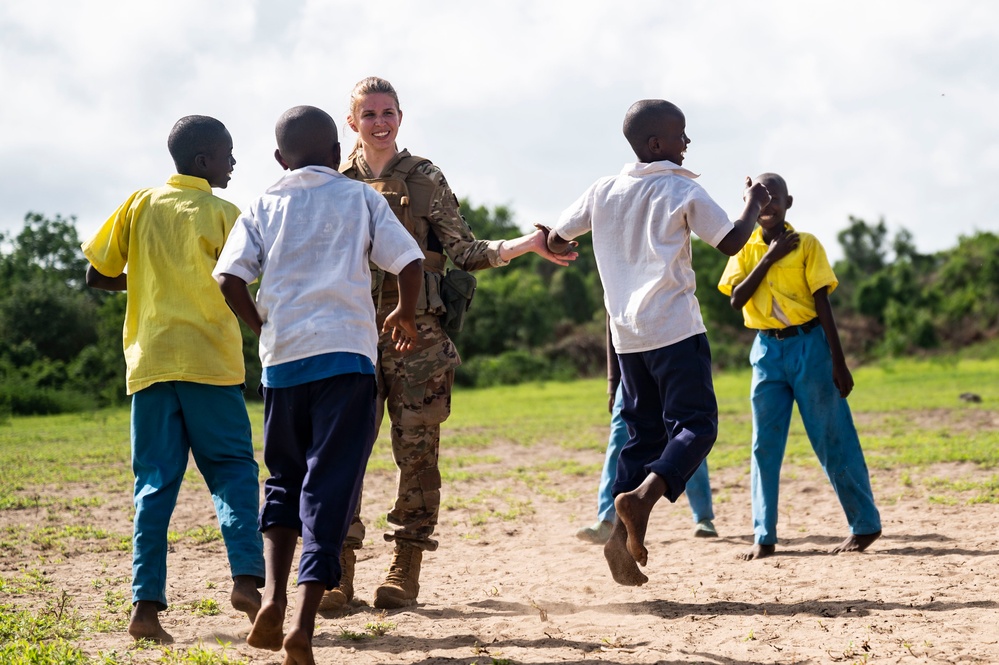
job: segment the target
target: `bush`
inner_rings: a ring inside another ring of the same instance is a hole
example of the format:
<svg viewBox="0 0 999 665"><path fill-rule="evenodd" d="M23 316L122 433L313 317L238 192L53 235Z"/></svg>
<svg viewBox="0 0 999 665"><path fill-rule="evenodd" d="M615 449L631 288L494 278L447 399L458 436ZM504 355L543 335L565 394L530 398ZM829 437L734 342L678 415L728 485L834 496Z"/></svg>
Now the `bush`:
<svg viewBox="0 0 999 665"><path fill-rule="evenodd" d="M22 378L8 379L0 387L0 410L16 415L48 415L60 413L83 411L96 408L96 401L92 396L71 390L39 387Z"/></svg>
<svg viewBox="0 0 999 665"><path fill-rule="evenodd" d="M455 374L455 382L459 385L470 387L484 387L515 384L530 381L557 380L572 380L578 376L573 366L565 361L551 361L543 356L525 351L516 350L505 352L497 356L477 356L459 366Z"/></svg>

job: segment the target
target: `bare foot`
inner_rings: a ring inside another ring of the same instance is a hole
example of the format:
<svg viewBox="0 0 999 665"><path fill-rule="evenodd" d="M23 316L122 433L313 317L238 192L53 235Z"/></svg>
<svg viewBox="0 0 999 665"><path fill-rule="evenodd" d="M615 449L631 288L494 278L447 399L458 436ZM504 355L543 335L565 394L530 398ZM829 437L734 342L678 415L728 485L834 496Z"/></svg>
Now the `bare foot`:
<svg viewBox="0 0 999 665"><path fill-rule="evenodd" d="M880 530L874 533L861 535L851 535L839 544L830 550L830 553L835 554L846 552L862 552L881 536L882 532Z"/></svg>
<svg viewBox="0 0 999 665"><path fill-rule="evenodd" d="M262 606L255 619L252 627L246 639L248 645L255 648L277 651L281 650L284 637L283 628L284 610L276 604L272 603Z"/></svg>
<svg viewBox="0 0 999 665"><path fill-rule="evenodd" d="M619 584L629 586L640 586L649 581L648 577L640 571L636 562L629 551L627 545L629 537L627 529L619 519L615 524L610 537L604 547L604 554L609 566L613 579Z"/></svg>
<svg viewBox="0 0 999 665"><path fill-rule="evenodd" d="M647 565L648 553L644 543L648 522L652 506L637 496L637 490L620 494L615 498L615 508L617 512L618 520L616 525L623 525L627 535L626 547L634 561L643 566Z"/></svg>
<svg viewBox="0 0 999 665"><path fill-rule="evenodd" d="M156 603L152 601L137 601L134 606L128 627L128 633L136 640L146 639L161 644L168 644L174 641L173 637L163 629L158 619L158 611Z"/></svg>
<svg viewBox="0 0 999 665"><path fill-rule="evenodd" d="M231 593L231 603L234 609L245 613L249 619L252 624L261 606L261 596L256 585L256 578L249 576L235 576L233 589Z"/></svg>
<svg viewBox="0 0 999 665"><path fill-rule="evenodd" d="M283 665L315 665L311 640L305 631L295 628L290 630L283 643L286 655Z"/></svg>
<svg viewBox="0 0 999 665"><path fill-rule="evenodd" d="M752 548L739 555L740 559L747 561L769 557L775 553L775 545L769 544L754 544Z"/></svg>

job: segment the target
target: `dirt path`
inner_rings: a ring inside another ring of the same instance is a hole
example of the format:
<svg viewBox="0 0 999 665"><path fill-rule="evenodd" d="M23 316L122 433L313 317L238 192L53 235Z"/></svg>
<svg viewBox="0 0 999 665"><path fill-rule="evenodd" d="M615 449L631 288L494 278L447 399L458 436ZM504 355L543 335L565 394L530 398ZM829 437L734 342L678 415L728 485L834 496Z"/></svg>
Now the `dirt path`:
<svg viewBox="0 0 999 665"><path fill-rule="evenodd" d="M619 587L610 578L600 548L574 539L573 532L592 520L596 478L554 474L548 483L511 479L510 470L536 459L537 451L502 445L483 450L491 458L467 480L444 487L445 500L463 497L467 502L442 514L439 551L426 556L419 606L385 614L365 604L384 575L391 552L379 529L369 526L369 543L360 551L356 584L360 598L345 616L321 615L315 640L317 663L503 664L550 663L988 663L999 662L999 512L994 504L964 505L965 497L956 492L931 502L924 477L985 481L994 475L969 465L938 467L907 475L879 472L873 478L886 533L867 553L830 556L824 552L846 535L844 520L829 485L817 469L785 468L778 557L746 563L735 556L750 545L748 476L730 469L713 475L719 539L694 539L686 501L660 506L649 529L649 584L640 588ZM244 644L248 623L228 605L229 584L221 542L197 544L188 536L176 544L169 560L171 608L161 618L180 648L228 641L227 655L256 664L281 662L282 655L255 650ZM122 551L93 552L93 544L85 542L43 565L48 588L0 599L41 611L63 590L72 596L69 607L84 616L114 618L107 595L129 597L130 556ZM50 519L44 511L0 511L0 527L90 523L118 534L130 534L129 497L90 486L79 493L106 499L101 507ZM203 486L188 482L171 529L180 533L215 522L210 500ZM387 509L395 478L388 473L368 477L365 514L370 524ZM91 654L129 648L129 636L120 631L87 634L78 643ZM39 548L26 542L20 549L0 552L4 577L36 565ZM196 616L193 603L214 598L223 612L214 616ZM580 463L599 464L598 452L570 453ZM155 649L132 654L137 663L157 660Z"/></svg>

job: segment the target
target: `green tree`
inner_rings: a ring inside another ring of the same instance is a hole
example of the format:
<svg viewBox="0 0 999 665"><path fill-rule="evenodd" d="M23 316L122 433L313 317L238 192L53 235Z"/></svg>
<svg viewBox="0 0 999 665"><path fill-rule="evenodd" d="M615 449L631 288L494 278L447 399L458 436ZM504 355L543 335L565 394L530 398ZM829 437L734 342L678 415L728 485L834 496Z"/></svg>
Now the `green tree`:
<svg viewBox="0 0 999 665"><path fill-rule="evenodd" d="M51 220L38 213L30 212L25 215L23 230L16 236L12 237L6 234L0 234L0 247L8 243L12 249L7 253L0 254L0 279L6 284L41 280L58 282L76 290L85 290L84 278L87 262L82 253L75 223L75 216L64 218L58 214Z"/></svg>

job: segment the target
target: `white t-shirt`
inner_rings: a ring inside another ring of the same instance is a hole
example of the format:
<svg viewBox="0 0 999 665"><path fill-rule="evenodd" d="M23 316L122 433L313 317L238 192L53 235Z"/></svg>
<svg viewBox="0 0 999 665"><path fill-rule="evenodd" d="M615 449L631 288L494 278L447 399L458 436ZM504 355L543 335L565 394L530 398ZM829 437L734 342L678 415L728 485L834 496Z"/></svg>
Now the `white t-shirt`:
<svg viewBox="0 0 999 665"><path fill-rule="evenodd" d="M330 352L353 352L377 361L377 332L368 259L384 271L397 274L409 263L424 256L418 245L391 211L383 196L368 185L350 179L327 167L311 166L289 172L248 208L236 221L212 274L230 274L250 283L261 277L256 303L263 321L259 350L262 365L266 367Z"/></svg>
<svg viewBox="0 0 999 665"><path fill-rule="evenodd" d="M605 293L605 305L610 316L612 339L617 353L633 353L664 347L705 331L695 293L695 278L691 263L690 232L715 247L734 227L725 211L693 180L697 175L668 161L627 164L619 175L602 178L589 187L580 198L562 213L553 230L567 240L592 230L596 262Z"/></svg>

